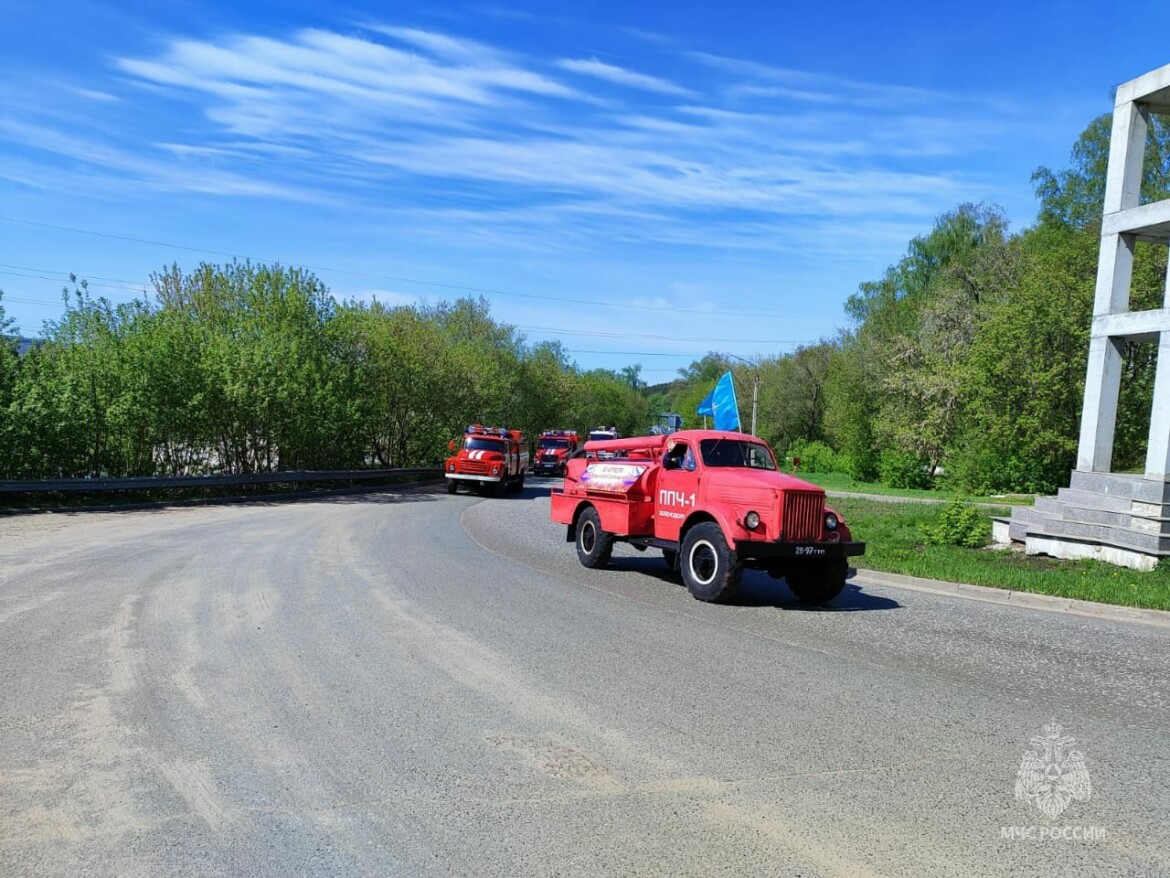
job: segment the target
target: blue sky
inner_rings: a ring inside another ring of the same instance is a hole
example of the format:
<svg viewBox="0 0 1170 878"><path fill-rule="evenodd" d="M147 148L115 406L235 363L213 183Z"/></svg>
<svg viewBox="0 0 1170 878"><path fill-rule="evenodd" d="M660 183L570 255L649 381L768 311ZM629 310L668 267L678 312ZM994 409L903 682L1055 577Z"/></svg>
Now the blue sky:
<svg viewBox="0 0 1170 878"><path fill-rule="evenodd" d="M877 278L936 217L965 201L999 203L1019 230L1036 216L1029 175L1038 165L1065 167L1074 139L1093 117L1109 110L1115 85L1169 62L1170 3L1129 4L1124 22L1105 19L1105 5L1076 2L835 4L642 2L637 4L213 2L4 2L0 46L0 281L5 309L27 336L61 314L60 291L70 271L89 279L94 292L122 302L149 288L149 275L174 261L187 268L237 257L311 267L338 296L408 304L483 292L496 318L515 324L532 340L558 339L582 367L642 365L645 380L659 382L711 349L753 358L832 336L846 322L841 304L863 281Z"/></svg>

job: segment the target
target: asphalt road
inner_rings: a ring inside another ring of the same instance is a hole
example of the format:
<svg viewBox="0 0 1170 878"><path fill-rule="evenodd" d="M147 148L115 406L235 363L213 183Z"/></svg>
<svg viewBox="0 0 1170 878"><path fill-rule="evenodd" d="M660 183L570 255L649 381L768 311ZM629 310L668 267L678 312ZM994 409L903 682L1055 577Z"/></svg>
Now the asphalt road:
<svg viewBox="0 0 1170 878"><path fill-rule="evenodd" d="M1165 628L1041 612L866 584L861 574L829 609L802 609L780 583L750 572L741 602L727 606L700 604L668 576L658 553L619 548L610 571L586 571L547 514L546 493L532 483L522 496L487 500L430 489L289 503L0 518L0 875L789 876L1170 876L1170 635ZM1052 820L1014 794L1021 759L1052 720L1076 740L1092 784L1091 795ZM1004 838L1013 826L1034 838Z"/></svg>

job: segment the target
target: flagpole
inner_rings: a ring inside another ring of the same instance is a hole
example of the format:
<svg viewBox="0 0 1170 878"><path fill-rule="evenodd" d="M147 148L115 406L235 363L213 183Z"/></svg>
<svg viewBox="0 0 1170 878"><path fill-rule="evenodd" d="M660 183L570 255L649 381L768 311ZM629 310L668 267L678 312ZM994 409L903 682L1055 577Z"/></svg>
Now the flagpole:
<svg viewBox="0 0 1170 878"><path fill-rule="evenodd" d="M753 392L752 405L751 428L751 435L757 435L757 421L758 401L759 385L760 381L759 374L759 365L734 354L725 354L729 357L753 368Z"/></svg>

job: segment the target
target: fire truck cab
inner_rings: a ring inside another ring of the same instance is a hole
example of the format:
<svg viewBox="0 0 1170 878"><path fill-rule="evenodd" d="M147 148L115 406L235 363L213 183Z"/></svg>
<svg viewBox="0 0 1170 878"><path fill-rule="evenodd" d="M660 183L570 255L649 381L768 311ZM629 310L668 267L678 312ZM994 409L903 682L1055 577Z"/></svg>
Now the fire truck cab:
<svg viewBox="0 0 1170 878"><path fill-rule="evenodd" d="M488 427L476 424L467 427L461 440L451 439L448 448L455 453L446 460L444 468L448 494L455 494L461 483L481 494L488 491L501 498L509 490L521 490L529 464L529 455L522 431Z"/></svg>
<svg viewBox="0 0 1170 878"><path fill-rule="evenodd" d="M685 430L671 434L585 442L585 456L570 459L563 487L551 490L551 520L566 525L566 542L575 542L579 561L588 568L607 566L615 541L625 541L638 549L659 548L669 568L678 571L694 598L705 601L727 600L737 590L744 567L764 570L774 578L783 578L799 600L819 604L835 598L845 586L849 557L865 553L865 543L854 541L847 524L826 503L823 489L780 471L770 447L753 435L725 431Z"/></svg>
<svg viewBox="0 0 1170 878"><path fill-rule="evenodd" d="M546 430L541 433L532 466L532 473L539 474L565 475L567 459L579 449L579 439L577 432L572 430Z"/></svg>

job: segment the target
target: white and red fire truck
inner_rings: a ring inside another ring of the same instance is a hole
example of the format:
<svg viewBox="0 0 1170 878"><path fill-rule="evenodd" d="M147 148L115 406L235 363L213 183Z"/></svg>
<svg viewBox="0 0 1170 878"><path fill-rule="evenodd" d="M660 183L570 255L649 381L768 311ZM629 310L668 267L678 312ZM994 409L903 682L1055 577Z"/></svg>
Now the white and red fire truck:
<svg viewBox="0 0 1170 878"><path fill-rule="evenodd" d="M475 424L466 429L461 441L451 440L448 447L455 453L444 463L448 494L455 494L461 483L479 493L490 491L496 496L504 496L507 490L521 490L529 464L529 455L522 431L491 427Z"/></svg>
<svg viewBox="0 0 1170 878"><path fill-rule="evenodd" d="M576 430L546 430L541 433L532 466L532 473L539 474L564 475L568 459L579 448L579 438Z"/></svg>
<svg viewBox="0 0 1170 878"><path fill-rule="evenodd" d="M722 601L734 595L744 567L764 570L774 578L784 578L797 599L817 604L834 599L845 587L849 557L864 554L866 544L854 540L847 524L825 502L825 490L780 471L770 447L753 435L725 431L683 430L672 434L585 442L584 455L570 459L563 487L551 490L551 520L566 525L566 541L576 543L577 554L584 567L606 567L615 541L624 541L639 549L661 549L668 567L679 572L694 598L705 601Z"/></svg>

